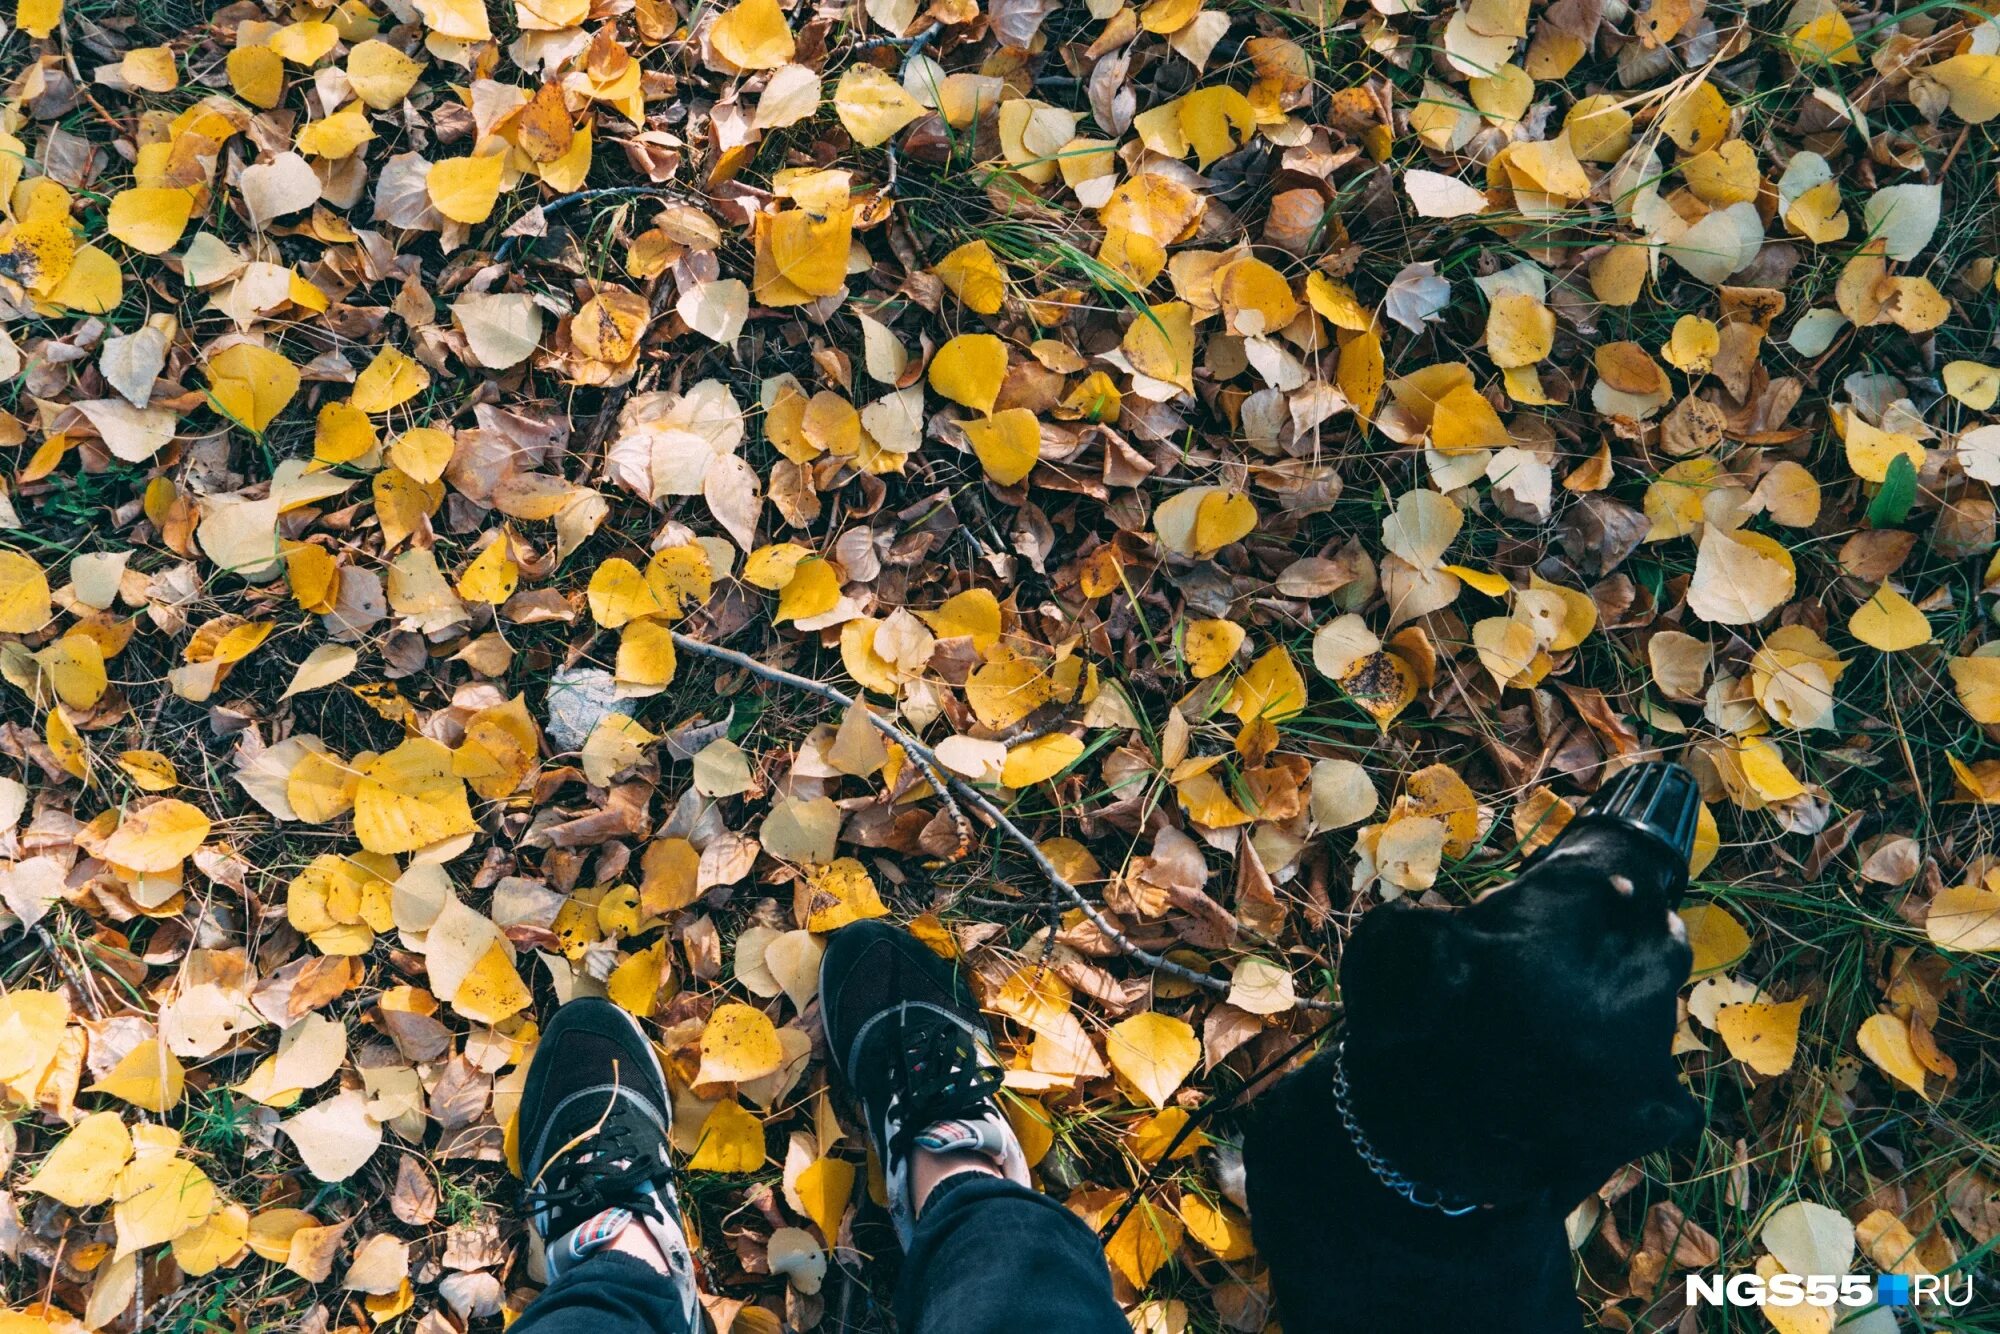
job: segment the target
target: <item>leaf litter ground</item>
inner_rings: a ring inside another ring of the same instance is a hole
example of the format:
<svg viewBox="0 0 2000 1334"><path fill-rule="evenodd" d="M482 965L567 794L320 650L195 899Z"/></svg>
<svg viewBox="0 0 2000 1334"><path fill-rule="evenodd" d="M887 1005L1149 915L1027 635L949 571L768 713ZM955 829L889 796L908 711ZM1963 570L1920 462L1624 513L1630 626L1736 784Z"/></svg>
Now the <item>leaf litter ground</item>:
<svg viewBox="0 0 2000 1334"><path fill-rule="evenodd" d="M1580 1293L1606 1329L1683 1329L1683 1272L1985 1272L2000 1223L1994 954L2000 954L2000 650L1990 638L2000 457L1994 235L2000 27L1969 8L1494 0L1282 8L1197 0L813 4L435 0L260 7L24 0L0 48L0 346L8 484L1 495L0 1254L8 1330L494 1328L535 1290L511 1178L513 1109L540 1020L568 995L603 992L642 1018L668 1065L717 1331L879 1327L887 1267L878 1170L828 1087L813 990L824 935L886 913L971 970L1003 1041L1010 1111L1044 1187L1103 1230L1119 1296L1145 1332L1264 1328L1268 1289L1241 1213L1227 1115L1182 1132L1328 1023L1341 942L1360 913L1393 896L1456 904L1506 880L1616 766L1664 755L1693 768L1706 798L1687 921L1699 956L1676 1045L1711 1117L1700 1146L1621 1172L1572 1218Z"/></svg>

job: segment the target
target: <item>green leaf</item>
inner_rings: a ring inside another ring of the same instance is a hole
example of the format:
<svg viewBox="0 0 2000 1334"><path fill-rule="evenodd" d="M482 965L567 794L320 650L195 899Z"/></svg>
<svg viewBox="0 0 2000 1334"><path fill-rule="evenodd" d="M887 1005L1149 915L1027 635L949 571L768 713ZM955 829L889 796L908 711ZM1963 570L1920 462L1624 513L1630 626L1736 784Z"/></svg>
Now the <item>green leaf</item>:
<svg viewBox="0 0 2000 1334"><path fill-rule="evenodd" d="M1892 459L1880 489L1869 505L1866 516L1869 526L1879 529L1899 524L1905 519L1917 496L1917 475L1914 467L1907 455L1899 454Z"/></svg>

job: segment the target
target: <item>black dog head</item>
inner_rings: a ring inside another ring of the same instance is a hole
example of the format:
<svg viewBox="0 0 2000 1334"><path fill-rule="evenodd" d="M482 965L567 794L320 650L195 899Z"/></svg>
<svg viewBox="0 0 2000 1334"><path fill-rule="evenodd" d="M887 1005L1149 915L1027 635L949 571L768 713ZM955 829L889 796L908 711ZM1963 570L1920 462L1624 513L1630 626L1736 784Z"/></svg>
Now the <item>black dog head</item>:
<svg viewBox="0 0 2000 1334"><path fill-rule="evenodd" d="M1601 814L1594 804L1513 883L1451 913L1392 902L1365 915L1348 945L1340 972L1346 1015L1346 1055L1355 1113L1366 1135L1404 1171L1433 1185L1491 1201L1547 1190L1568 1205L1601 1184L1618 1166L1692 1133L1702 1122L1700 1106L1680 1081L1671 1050L1678 990L1690 974L1691 952L1673 908L1686 884L1685 840L1632 820ZM1691 839L1692 810L1683 823Z"/></svg>

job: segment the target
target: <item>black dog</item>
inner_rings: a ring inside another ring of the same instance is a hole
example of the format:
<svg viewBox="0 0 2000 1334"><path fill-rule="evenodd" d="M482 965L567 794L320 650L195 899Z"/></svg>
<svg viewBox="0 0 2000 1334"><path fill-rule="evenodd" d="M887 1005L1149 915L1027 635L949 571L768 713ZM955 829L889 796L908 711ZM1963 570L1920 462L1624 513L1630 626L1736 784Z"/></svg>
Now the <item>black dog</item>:
<svg viewBox="0 0 2000 1334"><path fill-rule="evenodd" d="M1621 772L1510 885L1455 913L1391 902L1364 915L1341 961L1344 1036L1253 1104L1245 1140L1247 1187L1256 1244L1267 1262L1286 1334L1362 1334L1472 1330L1486 1334L1563 1334L1583 1328L1563 1219L1621 1165L1697 1131L1703 1117L1670 1056L1678 990L1690 974L1691 954L1673 908L1684 890L1698 802L1692 778L1679 766L1648 764Z"/></svg>

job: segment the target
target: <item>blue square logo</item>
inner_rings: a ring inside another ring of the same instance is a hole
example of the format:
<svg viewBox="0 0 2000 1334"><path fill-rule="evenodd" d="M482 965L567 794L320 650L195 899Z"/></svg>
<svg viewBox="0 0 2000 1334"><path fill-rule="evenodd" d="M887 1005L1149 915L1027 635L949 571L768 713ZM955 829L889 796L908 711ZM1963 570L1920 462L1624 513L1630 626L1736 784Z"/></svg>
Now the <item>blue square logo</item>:
<svg viewBox="0 0 2000 1334"><path fill-rule="evenodd" d="M1904 1307L1912 1304L1911 1278L1904 1274L1878 1274L1876 1281L1876 1299L1879 1306Z"/></svg>

